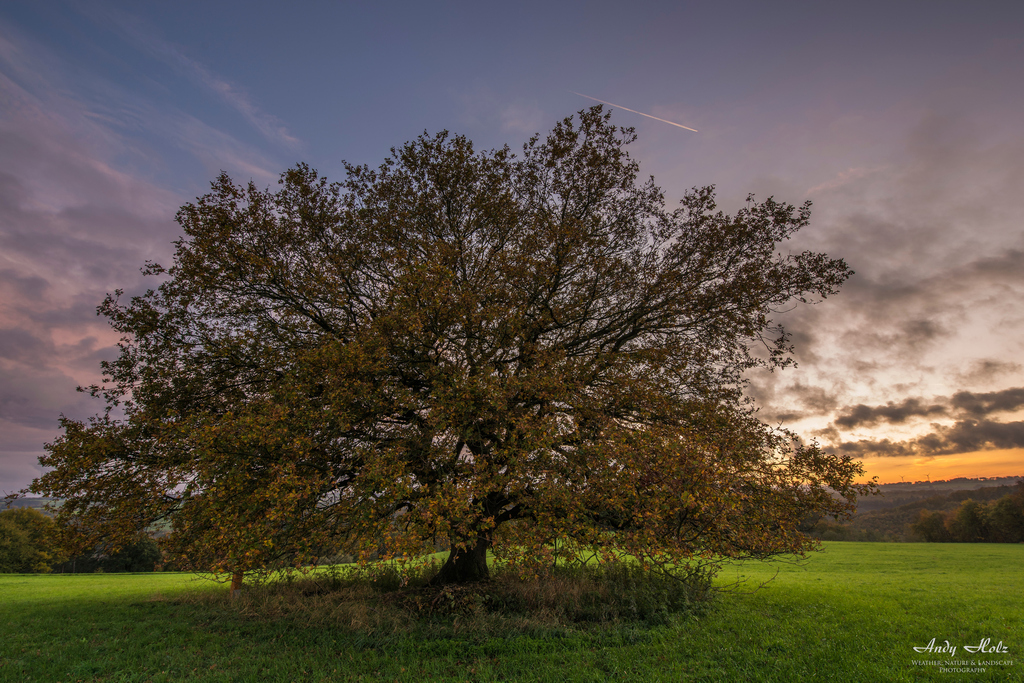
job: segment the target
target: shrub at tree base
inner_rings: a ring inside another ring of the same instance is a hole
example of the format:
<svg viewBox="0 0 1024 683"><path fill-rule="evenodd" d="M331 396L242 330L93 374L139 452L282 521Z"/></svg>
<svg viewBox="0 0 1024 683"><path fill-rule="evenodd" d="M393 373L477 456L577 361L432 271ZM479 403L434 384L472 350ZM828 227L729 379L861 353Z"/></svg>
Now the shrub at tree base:
<svg viewBox="0 0 1024 683"><path fill-rule="evenodd" d="M128 539L160 519L173 527L165 545L180 567L238 573L285 564L311 564L343 551L364 559L419 555L442 542L451 553L433 581L442 585L486 578L488 550L520 569L587 552L632 555L646 565L682 564L695 557L764 557L813 547L797 525L810 514L847 514L855 504L860 465L763 425L743 395L745 371L791 365L792 347L775 313L835 293L851 272L843 261L812 252L789 253L785 242L809 221L809 207L753 200L732 216L717 210L712 188L694 189L671 211L653 181L638 183L638 166L625 152L633 130L618 129L599 106L559 122L545 140L531 139L517 158L508 148L478 153L463 136L425 135L398 149L377 170L348 165L345 183L329 184L304 164L285 172L276 192L217 178L210 193L179 210L183 231L172 267L146 266L160 286L125 303L112 294L99 309L124 336L119 359L104 364L105 383L90 390L106 400L107 412L87 423L68 420L41 462L49 469L30 489L65 499L60 517L82 548L104 539Z"/></svg>
<svg viewBox="0 0 1024 683"><path fill-rule="evenodd" d="M639 565L615 562L599 565L559 565L536 577L524 577L505 568L493 568L490 581L438 587L429 584L438 567L427 565L407 570L346 571L264 582L249 587L234 599L223 593L190 594L181 599L188 601L211 601L226 605L252 619L295 620L309 627L353 629L365 634L420 630L447 631L460 624L476 632L504 633L534 629L587 628L595 624L622 623L657 625L704 611L713 592L708 572L693 571L674 576L644 570Z"/></svg>

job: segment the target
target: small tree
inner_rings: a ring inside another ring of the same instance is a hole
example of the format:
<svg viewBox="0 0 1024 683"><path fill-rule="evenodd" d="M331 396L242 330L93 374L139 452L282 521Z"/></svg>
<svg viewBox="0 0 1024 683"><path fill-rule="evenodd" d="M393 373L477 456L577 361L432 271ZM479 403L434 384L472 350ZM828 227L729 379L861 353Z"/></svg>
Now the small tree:
<svg viewBox="0 0 1024 683"><path fill-rule="evenodd" d="M912 532L926 542L947 542L952 540L949 531L946 526L946 516L941 512L937 511L933 512L926 510L922 510L918 521L911 526Z"/></svg>
<svg viewBox="0 0 1024 683"><path fill-rule="evenodd" d="M57 527L53 519L38 510L26 507L0 511L0 573L28 573L49 572L53 564L62 561L58 540Z"/></svg>
<svg viewBox="0 0 1024 683"><path fill-rule="evenodd" d="M988 515L991 536L993 541L1015 543L1024 542L1024 479L1017 483L1014 491L992 503Z"/></svg>
<svg viewBox="0 0 1024 683"><path fill-rule="evenodd" d="M797 525L811 514L843 515L853 509L861 466L761 424L743 393L745 371L791 365L789 338L773 317L778 309L832 295L851 272L843 262L815 252L787 253L784 242L808 223L809 207L753 200L733 216L716 210L712 188L694 189L671 211L653 180L637 184L638 166L625 152L634 132L616 127L598 107L561 121L545 140L531 139L518 159L508 148L480 154L463 136L425 135L393 152L378 170L348 165L344 184L329 184L304 164L285 172L277 192L236 185L223 173L208 193L176 216L184 231L170 270L151 263L145 272L164 279L158 288L125 304L111 295L99 309L124 336L119 359L104 365L107 413L86 424L69 420L41 463L50 468L31 488L66 499L61 514L78 529L82 542L127 537L159 518L171 519L169 546L182 566L238 572L280 561L308 564L343 547L367 557L423 552L442 540L451 548L438 583L485 578L490 548L512 560L550 561L556 539L561 552L625 552L649 562L685 563L696 556L767 556L811 547Z"/></svg>
<svg viewBox="0 0 1024 683"><path fill-rule="evenodd" d="M989 540L989 534L988 510L984 504L967 498L948 519L947 524L952 540L960 542L983 542Z"/></svg>

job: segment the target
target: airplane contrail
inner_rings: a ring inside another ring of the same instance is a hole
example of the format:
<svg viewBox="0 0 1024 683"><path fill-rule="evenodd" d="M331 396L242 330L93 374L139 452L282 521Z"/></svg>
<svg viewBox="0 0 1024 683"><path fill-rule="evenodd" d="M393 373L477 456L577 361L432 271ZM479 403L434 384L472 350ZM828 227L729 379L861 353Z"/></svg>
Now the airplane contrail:
<svg viewBox="0 0 1024 683"><path fill-rule="evenodd" d="M573 91L568 91L574 94L598 102L623 109L627 111L678 127L694 132L700 132L695 129L670 121L641 112L619 105L601 100Z"/></svg>

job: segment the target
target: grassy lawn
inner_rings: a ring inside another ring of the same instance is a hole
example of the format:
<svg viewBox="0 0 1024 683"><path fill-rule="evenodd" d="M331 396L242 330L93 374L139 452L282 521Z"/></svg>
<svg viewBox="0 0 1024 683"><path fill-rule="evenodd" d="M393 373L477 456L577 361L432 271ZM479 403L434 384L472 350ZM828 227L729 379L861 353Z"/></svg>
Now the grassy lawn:
<svg viewBox="0 0 1024 683"><path fill-rule="evenodd" d="M468 681L804 681L1024 681L1024 629L1024 545L835 543L801 563L747 563L729 566L718 579L721 586L743 577L747 585L719 597L709 611L665 626L619 625L603 628L529 630L495 635L456 623L446 631L364 634L302 623L300 617L272 620L242 616L225 600L177 599L194 591L226 591L225 587L176 574L0 575L0 681L261 681L265 680ZM1014 662L1009 665L986 665L986 672L947 672L920 662L953 660ZM1004 644L1008 654L971 654L962 648L985 639ZM955 654L913 652L933 639L959 647ZM773 581L753 593L753 587L771 577Z"/></svg>

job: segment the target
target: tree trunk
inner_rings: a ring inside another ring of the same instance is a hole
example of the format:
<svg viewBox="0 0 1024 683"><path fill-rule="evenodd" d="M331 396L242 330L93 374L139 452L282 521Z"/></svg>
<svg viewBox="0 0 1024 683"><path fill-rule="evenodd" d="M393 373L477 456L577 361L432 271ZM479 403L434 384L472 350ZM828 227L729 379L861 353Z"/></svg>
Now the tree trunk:
<svg viewBox="0 0 1024 683"><path fill-rule="evenodd" d="M449 556L439 572L431 581L430 585L462 584L489 579L489 572L486 560L487 552L491 545L491 540L484 536L480 536L475 544L462 549L453 545Z"/></svg>

